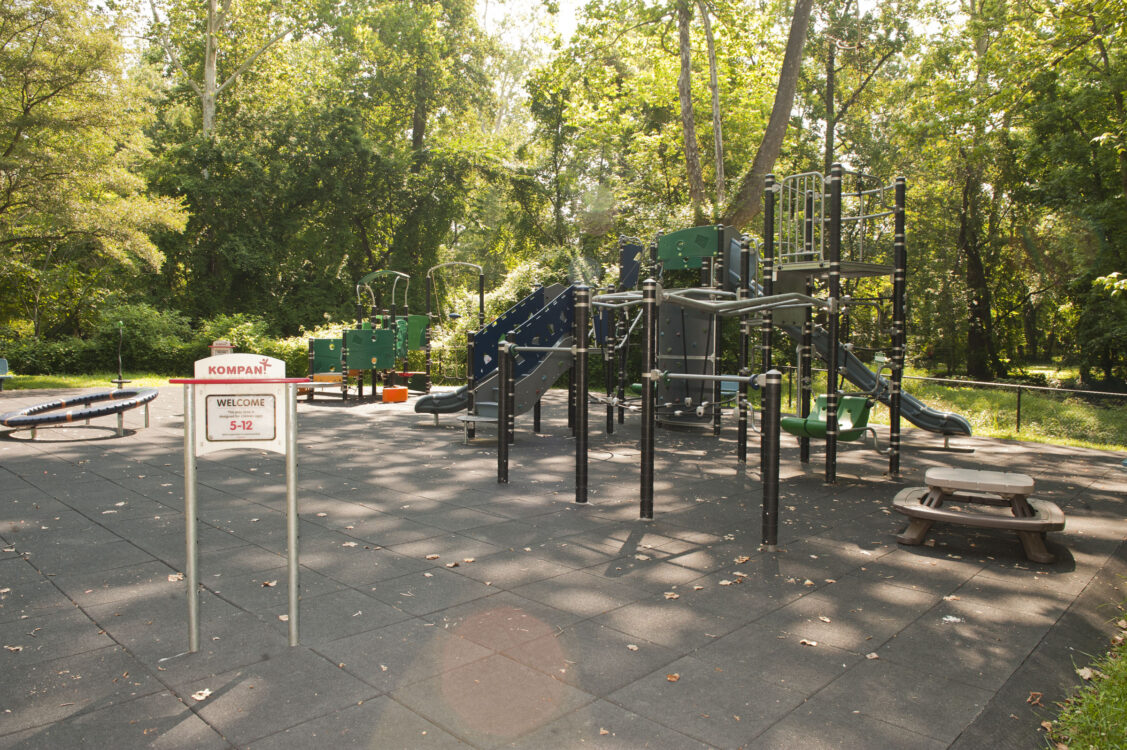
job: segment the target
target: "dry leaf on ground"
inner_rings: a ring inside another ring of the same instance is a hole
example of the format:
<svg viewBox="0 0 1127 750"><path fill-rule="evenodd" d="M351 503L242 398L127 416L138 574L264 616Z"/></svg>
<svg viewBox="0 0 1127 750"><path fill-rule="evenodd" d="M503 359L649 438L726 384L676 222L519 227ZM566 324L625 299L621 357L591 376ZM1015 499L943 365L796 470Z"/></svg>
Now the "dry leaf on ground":
<svg viewBox="0 0 1127 750"><path fill-rule="evenodd" d="M666 678L668 682L675 682L679 681L680 677L679 673L670 673L672 674L667 674Z"/></svg>

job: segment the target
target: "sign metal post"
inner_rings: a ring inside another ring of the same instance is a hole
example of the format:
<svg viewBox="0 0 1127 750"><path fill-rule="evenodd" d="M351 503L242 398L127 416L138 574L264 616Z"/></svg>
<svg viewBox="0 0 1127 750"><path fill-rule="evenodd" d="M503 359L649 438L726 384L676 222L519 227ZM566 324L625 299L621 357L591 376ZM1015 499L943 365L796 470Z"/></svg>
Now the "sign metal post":
<svg viewBox="0 0 1127 750"><path fill-rule="evenodd" d="M286 513L289 645L298 645L299 558L298 535L296 405L297 384L309 382L307 378L286 378L284 361L252 354L238 353L213 356L195 362L195 378L169 380L173 384L184 384L186 562L185 577L188 589L189 652L198 652L200 638L199 607L197 457L213 452L235 449L272 451L286 456Z"/></svg>

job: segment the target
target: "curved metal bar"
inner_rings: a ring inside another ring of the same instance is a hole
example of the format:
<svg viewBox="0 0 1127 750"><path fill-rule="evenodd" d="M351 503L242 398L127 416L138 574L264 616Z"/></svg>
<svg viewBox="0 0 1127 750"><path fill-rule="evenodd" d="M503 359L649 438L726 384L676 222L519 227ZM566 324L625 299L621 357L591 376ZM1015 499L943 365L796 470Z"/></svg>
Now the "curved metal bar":
<svg viewBox="0 0 1127 750"><path fill-rule="evenodd" d="M67 399L59 399L38 404L8 413L0 416L0 425L16 428L23 427L34 427L51 424L67 423L120 413L144 404L156 398L159 392L156 388L135 388L133 389L119 389L89 394ZM103 402L108 401L112 403L77 410L71 409L60 413L58 410L73 406L79 406Z"/></svg>
<svg viewBox="0 0 1127 750"><path fill-rule="evenodd" d="M483 273L483 268L482 266L466 262L456 261L450 261L433 266L428 270L426 276L429 278L436 271L446 267L457 266L462 266L472 268L477 270L479 274Z"/></svg>

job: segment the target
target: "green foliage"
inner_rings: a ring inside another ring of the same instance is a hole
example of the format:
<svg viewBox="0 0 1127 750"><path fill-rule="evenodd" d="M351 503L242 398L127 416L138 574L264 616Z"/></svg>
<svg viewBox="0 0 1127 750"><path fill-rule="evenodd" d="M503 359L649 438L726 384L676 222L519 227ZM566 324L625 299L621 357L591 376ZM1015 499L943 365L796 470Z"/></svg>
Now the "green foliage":
<svg viewBox="0 0 1127 750"><path fill-rule="evenodd" d="M1112 646L1107 654L1083 669L1090 670L1091 679L1082 684L1074 696L1063 703L1059 718L1054 723L1048 738L1053 747L1068 747L1077 750L1127 747L1127 645L1120 634L1118 643Z"/></svg>
<svg viewBox="0 0 1127 750"><path fill-rule="evenodd" d="M149 197L141 173L150 156L141 129L148 118L140 79L124 74L125 55L118 39L125 32L121 20L80 0L15 1L0 6L0 301L0 323L20 319L29 320L32 334L84 333L94 311L108 293L159 267L162 257L151 239L152 232L181 230L185 218L176 199Z"/></svg>

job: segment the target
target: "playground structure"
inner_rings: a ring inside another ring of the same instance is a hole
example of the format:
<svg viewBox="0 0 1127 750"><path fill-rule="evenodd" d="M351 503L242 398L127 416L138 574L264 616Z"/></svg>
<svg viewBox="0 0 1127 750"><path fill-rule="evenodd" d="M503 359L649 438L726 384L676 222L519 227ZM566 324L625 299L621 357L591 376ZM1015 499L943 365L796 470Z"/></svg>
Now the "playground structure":
<svg viewBox="0 0 1127 750"><path fill-rule="evenodd" d="M463 411L468 439L479 422L498 422L498 481L506 482L515 415L534 408L543 392L570 368L569 424L577 437L576 501L585 502L589 386L586 369L591 338L603 349L607 396L594 396L607 406L607 433L629 410L642 415L641 518L653 518L654 427L720 429L723 406L736 402L739 462L746 462L748 429L756 429L748 388L764 387L760 449L765 498L764 544L774 546L777 528L779 433L784 429L798 437L802 461L809 462L810 439L825 441L825 481L835 483L838 443L877 437L867 418L877 400L889 406L888 474L900 474L900 418L943 436L970 435L970 424L960 416L931 409L902 391L906 295L905 180L884 184L834 165L828 177L812 172L767 182L763 245L724 226L695 227L659 236L647 248L636 238L619 239L619 283L594 296L586 286L540 288L468 338L468 384L456 392L427 396L416 403L416 412L435 414ZM776 328L798 342L799 414L790 418L781 416L778 371L773 369ZM850 317L865 309L878 311L877 334L886 335L890 357L877 350L874 371L857 357L847 338ZM721 373L721 327L727 319L739 321L737 372ZM638 333L642 346L641 398L626 397L630 340ZM850 296L841 282L892 276L891 293L868 298ZM826 392L812 403L814 354L827 364ZM843 198L845 177L855 180L857 189ZM845 380L861 390L842 392ZM688 276L698 285L677 288Z"/></svg>
<svg viewBox="0 0 1127 750"><path fill-rule="evenodd" d="M799 413L796 418L785 420L782 427L799 438L801 461L809 462L809 442L812 437L825 439L825 481L835 482L837 442L861 439L867 430L868 407L877 399L889 407L889 475L899 475L901 417L922 428L948 437L971 434L969 422L957 415L931 409L901 390L905 351L907 251L905 229L906 181L901 177L886 185L863 173L848 172L835 163L828 177L815 172L797 174L776 182L773 174L766 177L763 273L762 291L766 294L800 291L811 296L820 284L827 300L825 327L815 326L810 309L770 311L762 319L762 346L764 362L772 356L772 330L777 327L798 342ZM891 306L890 325L879 332L889 334L891 356L876 355L876 373L853 354L853 346L844 342L842 319L863 306L880 310L885 303ZM892 289L888 298L855 298L844 293L843 281L891 275ZM827 363L826 394L818 399L814 413L809 409L813 388L812 360L815 353ZM839 380L847 380L860 389L860 393L839 393ZM844 180L852 178L857 189L844 193ZM887 379L880 374L885 367L890 371Z"/></svg>
<svg viewBox="0 0 1127 750"><path fill-rule="evenodd" d="M364 399L364 372L370 372L371 398L377 398L377 389L381 383L385 388L397 388L401 378L410 389L426 390L426 375L407 371L408 352L423 350L427 326L427 316L407 313L407 294L411 277L401 272L385 270L368 273L357 282L356 327L342 330L340 337L309 339L308 374L312 382L302 388L311 402L317 390L339 386L341 399L347 400L351 385L355 384L357 401ZM372 285L378 279L390 279L390 307L384 307L384 285ZM384 394L386 400L405 400L405 392L398 390ZM397 304L397 289L400 281L405 281L401 309ZM369 314L365 320L365 306Z"/></svg>

